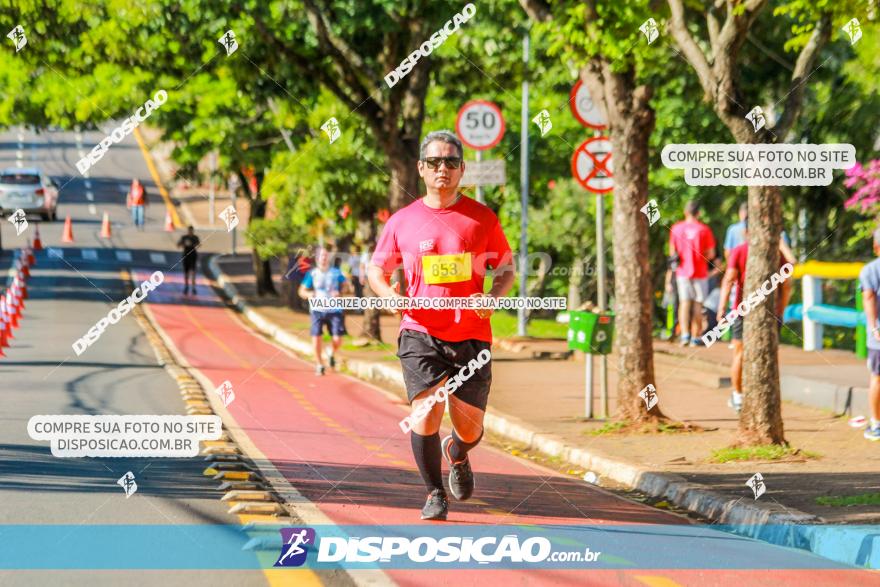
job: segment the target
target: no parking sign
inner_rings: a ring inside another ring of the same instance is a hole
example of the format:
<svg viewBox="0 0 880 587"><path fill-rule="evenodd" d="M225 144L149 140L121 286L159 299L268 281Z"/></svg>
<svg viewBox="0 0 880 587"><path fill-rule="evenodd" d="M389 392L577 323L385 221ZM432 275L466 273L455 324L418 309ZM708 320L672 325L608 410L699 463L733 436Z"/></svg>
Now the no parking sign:
<svg viewBox="0 0 880 587"><path fill-rule="evenodd" d="M597 194L604 194L613 190L613 169L611 159L611 143L608 137L601 136L588 139L581 144L575 151L572 160L572 172L575 179L587 190Z"/></svg>

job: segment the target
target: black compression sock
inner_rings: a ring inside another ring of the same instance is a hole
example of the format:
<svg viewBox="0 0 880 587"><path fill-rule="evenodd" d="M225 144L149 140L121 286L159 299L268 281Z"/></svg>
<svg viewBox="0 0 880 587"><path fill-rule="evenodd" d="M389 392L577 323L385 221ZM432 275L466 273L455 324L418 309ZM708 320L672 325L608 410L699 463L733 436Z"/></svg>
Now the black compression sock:
<svg viewBox="0 0 880 587"><path fill-rule="evenodd" d="M482 429L479 436L475 441L468 443L461 440L453 428L452 437L453 441L449 447L449 451L452 462L457 463L465 460L469 451L478 445L483 435Z"/></svg>
<svg viewBox="0 0 880 587"><path fill-rule="evenodd" d="M429 493L438 488L445 493L442 479L441 460L441 444L439 432L426 436L419 435L413 431L411 434L411 442L414 458L427 488Z"/></svg>

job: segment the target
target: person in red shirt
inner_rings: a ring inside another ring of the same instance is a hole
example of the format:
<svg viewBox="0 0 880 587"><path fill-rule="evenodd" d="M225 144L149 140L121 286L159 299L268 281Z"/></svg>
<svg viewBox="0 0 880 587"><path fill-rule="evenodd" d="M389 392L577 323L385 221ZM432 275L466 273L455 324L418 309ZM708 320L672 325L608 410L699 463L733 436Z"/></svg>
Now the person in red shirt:
<svg viewBox="0 0 880 587"><path fill-rule="evenodd" d="M721 285L720 300L729 300L733 286L736 286L733 308L738 308L743 300L743 296L748 255L748 219L743 221L743 233L744 243L731 249L728 258L726 271ZM742 395L743 317L737 317L731 326L731 336L734 352L734 357L731 367L731 381L733 389L728 405L740 413L742 406ZM780 292L776 298L775 314L781 329L784 310L791 295L791 281L786 279L782 282ZM781 236L779 246L779 268L788 263L794 265L796 261L790 249ZM726 303L719 303L717 318L719 323L727 312Z"/></svg>
<svg viewBox="0 0 880 587"><path fill-rule="evenodd" d="M709 227L698 220L700 212L699 204L694 201L688 201L684 209L685 219L672 226L670 236L670 254L678 255L679 265L675 272L679 303L680 342L681 346L697 346L703 329L702 304L708 295L708 261L714 259L715 247L715 239Z"/></svg>
<svg viewBox="0 0 880 587"><path fill-rule="evenodd" d="M426 186L426 195L392 215L383 229L367 271L370 286L379 297L399 297L399 293L389 285L390 273L402 265L405 273L408 297L438 297L505 296L514 283L514 269L510 247L497 218L490 208L460 193L458 187L465 167L461 142L449 130L428 133L421 144L418 171ZM422 519L446 520L448 504L442 480L441 455L450 465L449 490L459 500L469 499L474 489L474 479L467 453L478 444L483 434L483 420L491 384L491 341L490 310L444 309L415 309L402 311L398 343L398 350L409 400L412 408L411 441L414 457L429 493L421 515ZM454 380L463 379L455 390L447 393L447 401L435 401L434 393L454 375ZM440 440L439 429L447 403L453 427L452 435ZM493 269L493 284L488 294L484 293L484 278L488 269ZM461 379L456 375L469 370L471 376Z"/></svg>
<svg viewBox="0 0 880 587"><path fill-rule="evenodd" d="M148 203L146 190L136 177L132 182L130 189L127 196L127 204L131 211L133 221L136 227L143 230L145 218L144 215L145 207Z"/></svg>

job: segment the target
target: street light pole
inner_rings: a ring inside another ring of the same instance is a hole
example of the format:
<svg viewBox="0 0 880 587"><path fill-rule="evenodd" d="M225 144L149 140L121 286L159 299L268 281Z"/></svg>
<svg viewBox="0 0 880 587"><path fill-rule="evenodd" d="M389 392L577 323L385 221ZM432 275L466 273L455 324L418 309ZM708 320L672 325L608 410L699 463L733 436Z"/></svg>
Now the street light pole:
<svg viewBox="0 0 880 587"><path fill-rule="evenodd" d="M521 163L521 226L519 260L520 278L519 295L525 298L527 285L527 241L529 190L529 95L528 72L529 48L529 32L527 28L523 37L523 71L522 94L520 163ZM526 336L526 308L519 308L517 312L517 336Z"/></svg>

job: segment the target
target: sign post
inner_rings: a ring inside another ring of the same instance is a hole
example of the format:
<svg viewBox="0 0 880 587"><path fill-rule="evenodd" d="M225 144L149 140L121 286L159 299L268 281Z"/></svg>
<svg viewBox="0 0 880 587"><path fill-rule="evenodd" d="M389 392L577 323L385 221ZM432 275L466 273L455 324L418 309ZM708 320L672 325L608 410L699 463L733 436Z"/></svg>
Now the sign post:
<svg viewBox="0 0 880 587"><path fill-rule="evenodd" d="M482 152L495 146L501 141L505 130L505 123L500 109L496 104L483 100L472 100L463 105L459 111L456 122L456 133L464 145L477 151L476 160L478 167L482 159ZM481 185L496 185L492 184L475 183L477 201L486 204Z"/></svg>
<svg viewBox="0 0 880 587"><path fill-rule="evenodd" d="M585 189L596 194L596 236L598 277L597 288L597 304L600 315L607 310L604 222L604 195L613 190L613 170L611 156L611 143L607 136L598 136L586 140L576 149L572 159L572 172L574 177ZM577 119L585 125L598 130L603 123L587 94L582 82L578 82L572 90L572 109ZM586 395L586 418L592 418L592 399L593 375L592 354L587 353L585 357ZM608 414L607 356L603 354L600 361L600 375L602 399L602 417L606 418Z"/></svg>

